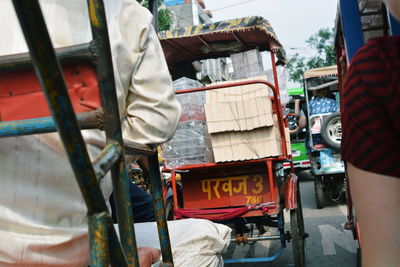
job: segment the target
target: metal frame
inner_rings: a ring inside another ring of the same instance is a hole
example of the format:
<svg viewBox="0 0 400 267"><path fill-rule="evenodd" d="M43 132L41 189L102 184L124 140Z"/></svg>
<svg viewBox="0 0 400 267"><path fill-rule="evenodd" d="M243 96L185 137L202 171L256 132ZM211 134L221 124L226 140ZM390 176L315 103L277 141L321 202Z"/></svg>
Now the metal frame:
<svg viewBox="0 0 400 267"><path fill-rule="evenodd" d="M70 56L71 49L58 55L61 60L72 60L76 62L91 60L96 69L100 91L107 141L107 145L92 165L80 130L96 127L92 119L95 113L79 115L77 119L67 92L59 61L52 45L38 1L12 0L30 51L33 66L48 102L53 118L48 118L0 123L0 137L42 133L58 130L88 210L89 228L90 256L91 266L108 266L110 262L114 266L139 266L132 211L128 185L129 181L124 161L124 145L122 137L109 40L103 0L87 0L92 32L94 38L90 45L86 45L87 51L78 55ZM152 193L156 203L155 207L163 261L163 266L173 266L172 255L162 198L160 175L158 171L158 160L156 151L148 152L132 149L136 153L147 156L150 176L153 183ZM105 201L97 180L106 174L111 171L121 243L118 239ZM25 68L31 65L30 60L26 60L16 57L10 57L1 62L0 71L9 71L20 68ZM16 131L14 125L18 125Z"/></svg>
<svg viewBox="0 0 400 267"><path fill-rule="evenodd" d="M336 43L339 36L343 37L343 45L346 55L348 63L350 62L357 50L363 46L365 42L364 37L364 32L378 30L384 30L384 35L388 34L395 36L400 34L400 22L395 19L389 12L383 3L379 9L379 12L364 12L365 7L372 2L376 2L378 1L364 0L340 0L338 6L338 19L336 23ZM363 25L361 18L370 14L382 15L382 24L380 27L376 27L367 25Z"/></svg>
<svg viewBox="0 0 400 267"><path fill-rule="evenodd" d="M368 27L363 27L361 19L363 15L367 15L363 10L369 2L376 2L378 1L364 0L340 0L339 3L338 14L336 23L335 42L335 46L337 62L339 83L339 92L342 93L343 85L345 77L343 77L348 67L355 52L364 45L364 32L369 30ZM382 16L382 35L389 35L396 36L400 34L400 22L395 19L388 11L384 4L381 4L380 9L380 13ZM350 192L351 191L350 184L346 182L347 200L347 208L348 212L347 216L349 225L349 230L353 231L354 238L357 239L360 249L361 247L361 243L356 215L353 210L353 205Z"/></svg>
<svg viewBox="0 0 400 267"><path fill-rule="evenodd" d="M287 155L287 150L285 132L285 122L283 119L282 108L280 100L279 86L275 62L275 56L271 48L271 58L274 80L274 84L261 80L254 80L231 83L177 91L177 95L181 94L199 92L237 86L241 86L251 84L263 84L272 89L274 96L272 97L274 109L278 116L279 131L281 135L281 144L283 155L278 157L268 158L253 160L248 160L241 162L214 163L187 165L171 169L164 168L163 172L171 172L171 183L173 194L173 201L175 209L179 209L178 200L178 187L176 179L176 173L207 168L211 171L213 170L236 165L237 166L245 165L250 163L263 162L268 178L268 189L272 197L279 202L279 195L275 178L274 169L275 165L279 162L289 161L291 170L294 173L294 169L291 155ZM254 241L263 240L280 240L281 246L273 256L267 257L249 258L229 259L225 259L223 263L240 263L263 262L268 262L275 261L282 253L286 247L286 241L287 237L285 236L284 229L282 206L278 205L278 214L269 213L265 216L277 216L277 223L276 227L280 230L280 234L261 238L255 238ZM297 204L295 195L297 194L296 190L290 191L287 187L286 190L285 197L289 196L285 203L295 203ZM249 217L246 221L253 221ZM235 242L237 240L231 240L231 242ZM233 223L233 220L228 221Z"/></svg>

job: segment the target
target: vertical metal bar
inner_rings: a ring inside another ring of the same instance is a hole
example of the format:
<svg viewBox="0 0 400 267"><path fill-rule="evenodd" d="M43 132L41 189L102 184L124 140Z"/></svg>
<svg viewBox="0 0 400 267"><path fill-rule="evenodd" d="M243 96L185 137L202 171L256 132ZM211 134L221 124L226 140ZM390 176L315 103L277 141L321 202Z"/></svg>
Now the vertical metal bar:
<svg viewBox="0 0 400 267"><path fill-rule="evenodd" d="M174 209L178 209L179 208L178 201L178 195L176 181L176 173L177 172L173 171L171 173L171 180L173 193L173 197ZM174 216L175 218L175 215Z"/></svg>
<svg viewBox="0 0 400 267"><path fill-rule="evenodd" d="M275 198L277 195L276 188L275 190L275 185L274 174L272 166L272 160L267 160L266 162L267 166L267 170L269 183L269 187L271 196L271 200L275 199Z"/></svg>
<svg viewBox="0 0 400 267"><path fill-rule="evenodd" d="M281 245L282 247L286 248L286 238L284 230L284 215L283 211L280 211L277 218L277 227L280 233L280 237Z"/></svg>
<svg viewBox="0 0 400 267"><path fill-rule="evenodd" d="M99 213L89 216L89 220L88 220L90 232L89 230L90 257L90 265L92 266L107 267L109 264L109 260L108 239L108 234L107 213L103 212L104 213Z"/></svg>
<svg viewBox="0 0 400 267"><path fill-rule="evenodd" d="M340 16L342 24L342 28L344 35L344 39L346 50L348 62L350 62L355 53L360 47L364 45L364 39L362 29L360 14L358 3L358 0L340 0Z"/></svg>
<svg viewBox="0 0 400 267"><path fill-rule="evenodd" d="M93 37L93 48L96 52L98 56L97 69L97 73L100 89L101 101L105 113L106 130L107 142L114 141L118 143L123 147L122 135L119 114L111 52L104 4L102 0L87 0L90 20ZM121 241L129 265L138 267L139 265L134 227L134 223L129 190L129 181L127 172L125 167L123 154L120 162L114 165L111 169L115 201Z"/></svg>
<svg viewBox="0 0 400 267"><path fill-rule="evenodd" d="M287 155L287 148L285 131L284 127L281 126L284 125L282 110L282 108L280 98L280 91L278 77L276 68L275 57L272 47L270 49L271 60L274 79L275 89L276 87L276 93L275 98L277 110L278 120L280 126L279 128L281 136L281 143L283 151L282 150L282 154L286 159Z"/></svg>
<svg viewBox="0 0 400 267"><path fill-rule="evenodd" d="M338 39L336 42L336 48L335 50L336 58L338 73L338 86L339 92L342 92L343 82L342 68L346 66L342 66L343 61L341 61L341 56L342 58L341 52L342 54L342 48L340 42L340 38L338 38Z"/></svg>
<svg viewBox="0 0 400 267"><path fill-rule="evenodd" d="M157 33L158 31L158 5L157 0L149 0L149 7L151 14L152 12L153 18L153 27Z"/></svg>
<svg viewBox="0 0 400 267"><path fill-rule="evenodd" d="M169 236L165 210L163 197L162 196L162 189L160 172L159 167L158 157L157 153L149 156L148 159L149 176L151 183L151 194L152 194L155 207L156 218L161 249L162 256L163 260L163 266L174 266L173 264L172 251Z"/></svg>
<svg viewBox="0 0 400 267"><path fill-rule="evenodd" d="M86 204L88 208L90 214L108 210L99 186L78 125L67 90L63 77L60 66L55 55L38 2L36 1L13 0L14 5L28 45L31 54L34 67L50 107L56 125L67 153L74 172L82 192Z"/></svg>
<svg viewBox="0 0 400 267"><path fill-rule="evenodd" d="M104 212L108 212L107 207L100 188L84 142L75 116L62 74L61 69L55 54L38 1L13 0L14 6L30 51L34 68L47 99L51 111L57 128L59 132L77 181L88 209L88 215ZM117 246L109 247L116 255L124 254ZM116 235L113 227L109 231L111 237Z"/></svg>

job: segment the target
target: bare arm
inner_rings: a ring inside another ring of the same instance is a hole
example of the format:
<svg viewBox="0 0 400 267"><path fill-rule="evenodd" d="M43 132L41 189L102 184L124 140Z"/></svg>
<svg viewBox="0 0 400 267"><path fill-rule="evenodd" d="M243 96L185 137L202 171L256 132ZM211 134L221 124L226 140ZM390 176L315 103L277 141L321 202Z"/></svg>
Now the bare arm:
<svg viewBox="0 0 400 267"><path fill-rule="evenodd" d="M303 129L306 125L306 117L301 115L300 115L298 123L298 125L295 129L291 130L290 129L290 133L295 133Z"/></svg>
<svg viewBox="0 0 400 267"><path fill-rule="evenodd" d="M363 262L366 262L365 266L396 266L400 261L400 257L398 250L400 243L400 224L398 223L400 216L400 178L369 172L358 168L350 163L347 163L348 174L352 199L355 206L358 221L360 228L361 236L363 247ZM379 253L376 250L376 244L380 245ZM389 227L377 227L377 225L384 225Z"/></svg>

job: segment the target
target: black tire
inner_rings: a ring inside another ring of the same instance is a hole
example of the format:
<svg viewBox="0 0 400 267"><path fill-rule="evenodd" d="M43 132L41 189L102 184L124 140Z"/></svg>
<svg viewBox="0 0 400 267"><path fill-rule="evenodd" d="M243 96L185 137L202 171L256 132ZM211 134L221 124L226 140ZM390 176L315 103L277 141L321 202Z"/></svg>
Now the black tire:
<svg viewBox="0 0 400 267"><path fill-rule="evenodd" d="M323 184L322 177L320 176L315 176L314 179L314 188L315 194L316 206L319 210L320 209L324 208L325 202L325 196L323 188Z"/></svg>
<svg viewBox="0 0 400 267"><path fill-rule="evenodd" d="M362 266L361 261L361 248L357 248L357 260L356 264L358 264L355 266L360 267Z"/></svg>
<svg viewBox="0 0 400 267"><path fill-rule="evenodd" d="M329 146L336 149L339 149L340 147L342 135L342 130L341 125L340 114L338 113L333 113L324 119L323 123L321 127L321 135L324 142Z"/></svg>
<svg viewBox="0 0 400 267"><path fill-rule="evenodd" d="M166 216L167 221L172 220L174 220L174 206L173 197L172 196L170 197L166 200L165 208Z"/></svg>
<svg viewBox="0 0 400 267"><path fill-rule="evenodd" d="M299 188L298 186L297 201L297 208L293 210L290 210L290 221L291 233L292 247L295 267L306 267L306 252L305 254L306 246L306 240L305 242L306 235L304 226L304 222L301 201Z"/></svg>

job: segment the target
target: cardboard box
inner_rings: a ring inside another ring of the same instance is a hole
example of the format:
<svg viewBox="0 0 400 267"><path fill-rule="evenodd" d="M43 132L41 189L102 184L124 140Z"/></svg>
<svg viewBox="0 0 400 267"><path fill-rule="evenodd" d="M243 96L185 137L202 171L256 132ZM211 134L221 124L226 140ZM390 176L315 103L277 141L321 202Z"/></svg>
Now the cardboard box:
<svg viewBox="0 0 400 267"><path fill-rule="evenodd" d="M215 161L216 162L223 162L259 159L269 157L275 157L283 155L282 150L281 137L277 122L277 116L274 115L275 124L273 126L263 127L248 131L232 131L216 133L211 133L211 140ZM285 127L285 133L287 153L289 156L291 153L291 149L289 129Z"/></svg>
<svg viewBox="0 0 400 267"><path fill-rule="evenodd" d="M218 89L214 90L210 90L206 91L206 103L209 104L221 102L227 102L247 100L249 99L261 97L270 97L270 89L267 85L259 83L244 85ZM213 85L221 85L230 83L235 82L242 82L252 80L262 80L267 81L267 76L258 76L260 77L255 77L251 79L244 79L226 82L221 82L210 84Z"/></svg>
<svg viewBox="0 0 400 267"><path fill-rule="evenodd" d="M275 125L272 116L272 104L270 99L266 97L259 97L246 100L214 103L205 105L205 110L207 121L207 125L209 133L214 133L230 131L242 131L251 130L262 127Z"/></svg>
<svg viewBox="0 0 400 267"><path fill-rule="evenodd" d="M206 92L206 102L205 109L207 125L208 130L211 135L211 140L215 161L220 162L248 160L270 157L274 157L282 155L282 151L281 134L279 130L277 116L272 113L272 103L269 97L269 87L263 84L250 84L252 85L230 87L222 89L211 90ZM285 137L287 141L287 149L291 154L289 130L285 131ZM258 77L252 79L261 79Z"/></svg>
<svg viewBox="0 0 400 267"><path fill-rule="evenodd" d="M251 131L225 132L211 134L211 139L214 156L216 162L236 161L243 160L258 159L268 157L275 157L282 154L281 145L281 139L278 131L275 125L274 126L258 128Z"/></svg>

